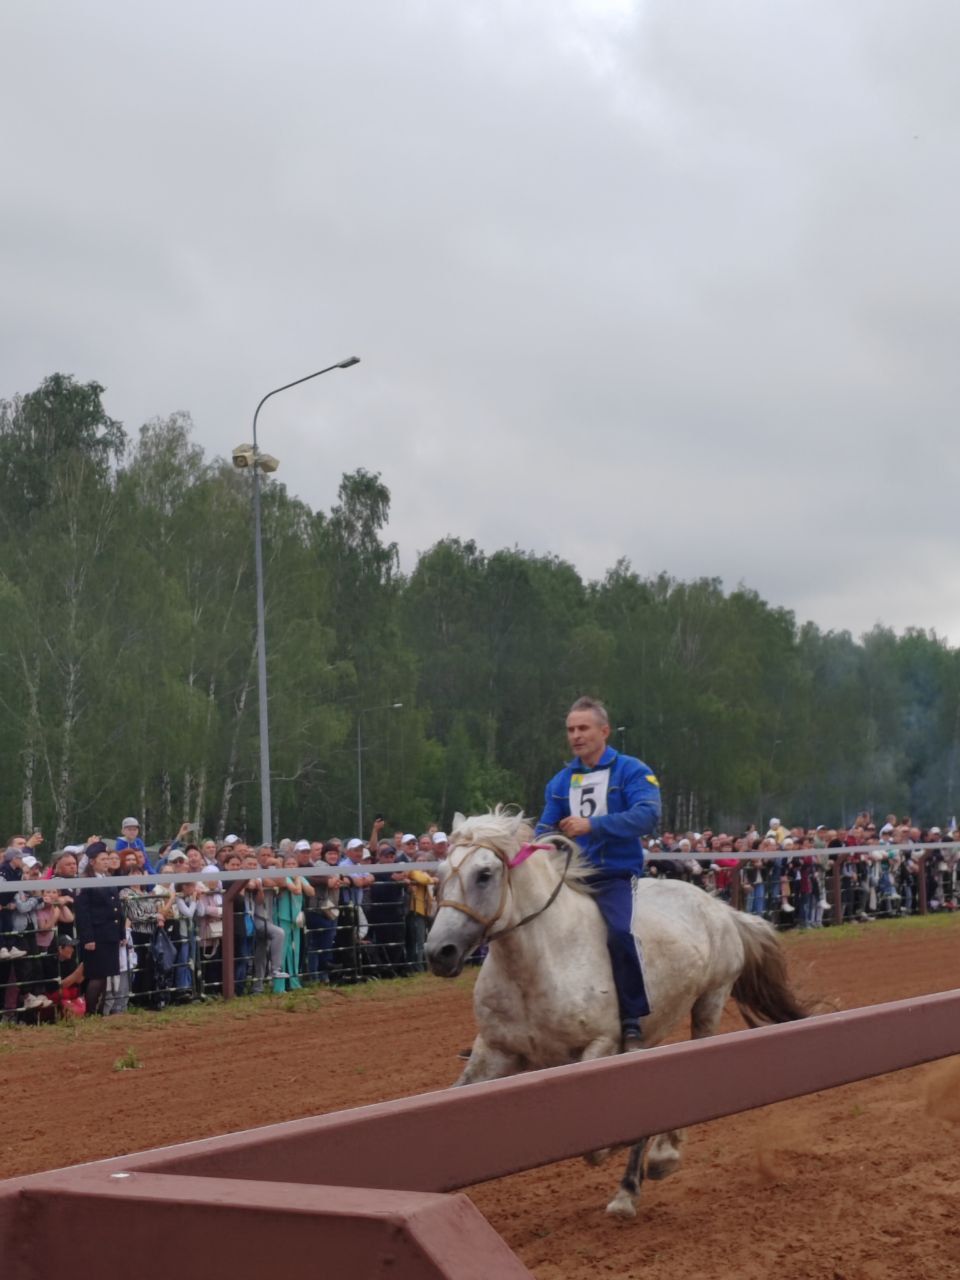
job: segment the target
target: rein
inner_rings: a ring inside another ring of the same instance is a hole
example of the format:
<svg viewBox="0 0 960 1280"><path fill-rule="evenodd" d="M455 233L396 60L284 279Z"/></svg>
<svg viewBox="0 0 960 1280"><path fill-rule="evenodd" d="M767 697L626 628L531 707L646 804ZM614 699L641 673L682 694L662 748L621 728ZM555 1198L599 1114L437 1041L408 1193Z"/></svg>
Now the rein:
<svg viewBox="0 0 960 1280"><path fill-rule="evenodd" d="M531 843L523 845L511 859L488 846L478 845L469 850L459 865L451 870L443 890L455 879L460 883L461 892L465 892L461 871L473 854L483 848L492 853L503 863L505 873L502 877L500 899L496 910L489 916L484 917L464 901L448 900L442 890L437 899L437 907L449 907L459 911L478 922L484 930L483 941L494 941L537 918L553 904L564 884L573 854L572 842L567 847L564 868L551 893L543 905L517 922L494 934L488 932L500 918L505 908L509 884L509 871L522 864L537 850L556 851L556 845Z"/></svg>

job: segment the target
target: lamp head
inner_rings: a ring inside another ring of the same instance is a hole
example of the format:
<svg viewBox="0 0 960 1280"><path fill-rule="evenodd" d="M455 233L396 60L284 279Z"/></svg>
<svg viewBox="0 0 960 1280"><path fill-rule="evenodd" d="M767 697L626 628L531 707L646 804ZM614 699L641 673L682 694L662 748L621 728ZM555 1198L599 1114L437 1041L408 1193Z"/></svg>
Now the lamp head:
<svg viewBox="0 0 960 1280"><path fill-rule="evenodd" d="M360 357L352 356L338 363L337 368L344 369L354 366L360 362Z"/></svg>
<svg viewBox="0 0 960 1280"><path fill-rule="evenodd" d="M268 474L276 471L279 466L279 461L275 456L260 452L257 462L257 464L261 472Z"/></svg>
<svg viewBox="0 0 960 1280"><path fill-rule="evenodd" d="M253 466L255 457L254 448L252 444L243 443L235 447L232 452L232 461L234 466L238 469L247 469Z"/></svg>

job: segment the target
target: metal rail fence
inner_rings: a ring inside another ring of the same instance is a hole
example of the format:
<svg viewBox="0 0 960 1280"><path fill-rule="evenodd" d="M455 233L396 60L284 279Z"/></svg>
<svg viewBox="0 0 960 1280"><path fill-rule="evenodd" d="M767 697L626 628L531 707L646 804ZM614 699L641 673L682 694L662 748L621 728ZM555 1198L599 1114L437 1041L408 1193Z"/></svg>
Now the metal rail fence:
<svg viewBox="0 0 960 1280"><path fill-rule="evenodd" d="M282 1255L285 1280L308 1280L319 1273L359 1280L530 1280L530 1274L466 1197L446 1192L657 1132L699 1123L960 1053L960 989L955 991L679 1044L227 1135L0 1183L0 1265L5 1280L42 1280L62 1270L76 1280L101 1280L105 1242L114 1238L119 1215L126 1238L136 1241L138 1280L168 1280L173 1238L180 1280L226 1275L242 1280L266 1273Z"/></svg>

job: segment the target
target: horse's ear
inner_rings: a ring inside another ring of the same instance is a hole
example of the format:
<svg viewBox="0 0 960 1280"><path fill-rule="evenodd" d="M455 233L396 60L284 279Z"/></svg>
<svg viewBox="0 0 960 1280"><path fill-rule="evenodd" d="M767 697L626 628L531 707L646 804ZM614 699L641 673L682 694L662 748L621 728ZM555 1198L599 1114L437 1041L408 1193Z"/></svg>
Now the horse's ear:
<svg viewBox="0 0 960 1280"><path fill-rule="evenodd" d="M465 823L466 819L464 815L458 811L453 816L451 830L451 832L456 832Z"/></svg>

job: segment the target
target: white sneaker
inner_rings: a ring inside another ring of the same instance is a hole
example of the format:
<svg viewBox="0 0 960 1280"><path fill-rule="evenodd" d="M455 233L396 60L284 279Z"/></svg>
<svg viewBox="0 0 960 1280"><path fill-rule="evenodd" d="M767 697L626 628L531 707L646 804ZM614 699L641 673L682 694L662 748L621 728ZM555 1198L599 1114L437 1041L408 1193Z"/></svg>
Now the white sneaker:
<svg viewBox="0 0 960 1280"><path fill-rule="evenodd" d="M792 913L796 910L791 903L785 901L781 903L781 910L785 912Z"/></svg>
<svg viewBox="0 0 960 1280"><path fill-rule="evenodd" d="M275 980L288 978L290 976L288 972L281 970L275 970L271 972L270 977Z"/></svg>
<svg viewBox="0 0 960 1280"><path fill-rule="evenodd" d="M818 904L823 912L827 912L833 910L833 904L827 900L823 900Z"/></svg>
<svg viewBox="0 0 960 1280"><path fill-rule="evenodd" d="M9 959L9 952L8 948L4 947L0 947L0 961L7 960Z"/></svg>
<svg viewBox="0 0 960 1280"><path fill-rule="evenodd" d="M5 957L0 950L0 959L6 959L13 960L23 958L28 955L28 951L15 947L10 947Z"/></svg>
<svg viewBox="0 0 960 1280"><path fill-rule="evenodd" d="M24 1000L24 1009L33 1009L45 1007L50 1007L52 1003L46 996L29 993Z"/></svg>

